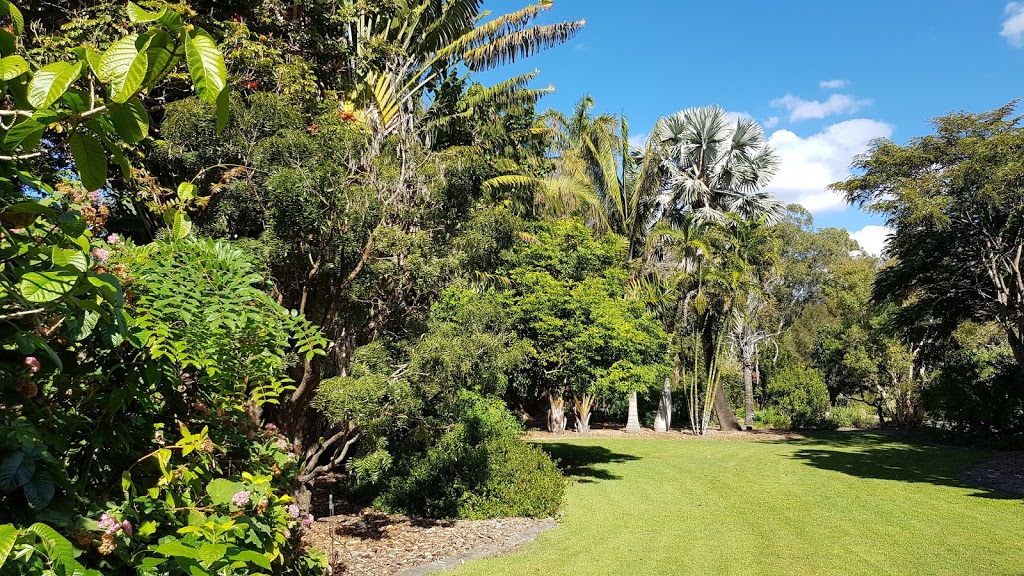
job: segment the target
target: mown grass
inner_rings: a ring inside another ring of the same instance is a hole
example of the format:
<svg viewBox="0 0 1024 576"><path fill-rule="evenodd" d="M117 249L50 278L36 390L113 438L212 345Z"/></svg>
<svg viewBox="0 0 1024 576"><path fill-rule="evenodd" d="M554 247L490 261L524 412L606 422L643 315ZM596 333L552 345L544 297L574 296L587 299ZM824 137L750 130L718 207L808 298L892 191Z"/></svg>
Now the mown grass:
<svg viewBox="0 0 1024 576"><path fill-rule="evenodd" d="M1024 575L1024 499L968 485L958 479L962 466L986 457L986 453L963 449L917 445L875 433L831 433L807 439L772 442L623 439L577 440L544 444L576 482L568 489L562 525L509 556L470 562L454 574L461 576L528 574L587 576L591 575L848 575L962 575Z"/></svg>

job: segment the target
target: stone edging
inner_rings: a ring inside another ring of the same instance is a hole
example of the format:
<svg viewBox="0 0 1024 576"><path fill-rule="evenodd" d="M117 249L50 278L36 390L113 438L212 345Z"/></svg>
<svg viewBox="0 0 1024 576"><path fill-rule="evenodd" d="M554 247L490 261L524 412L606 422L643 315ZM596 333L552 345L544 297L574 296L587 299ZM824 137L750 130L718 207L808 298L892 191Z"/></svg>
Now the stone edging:
<svg viewBox="0 0 1024 576"><path fill-rule="evenodd" d="M459 554L426 564L405 569L397 573L396 576L424 576L457 568L468 561L495 556L512 550L520 546L533 541L542 533L557 526L557 522L553 519L548 519L543 522L523 531L510 535L510 538L498 544L478 547Z"/></svg>

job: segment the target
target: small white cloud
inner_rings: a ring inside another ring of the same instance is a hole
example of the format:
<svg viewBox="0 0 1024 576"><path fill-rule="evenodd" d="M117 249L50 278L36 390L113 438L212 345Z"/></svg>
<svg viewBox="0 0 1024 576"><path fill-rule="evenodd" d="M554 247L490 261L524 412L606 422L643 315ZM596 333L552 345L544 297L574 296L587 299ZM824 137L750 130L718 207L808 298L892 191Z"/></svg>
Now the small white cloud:
<svg viewBox="0 0 1024 576"><path fill-rule="evenodd" d="M643 148L645 145L649 134L647 132L643 132L630 135L628 139L628 143L631 148Z"/></svg>
<svg viewBox="0 0 1024 576"><path fill-rule="evenodd" d="M1024 2L1009 2L1005 7L1005 12L1006 18L1003 22L1002 27L1001 36L1007 39L1010 44L1016 47L1024 47Z"/></svg>
<svg viewBox="0 0 1024 576"><path fill-rule="evenodd" d="M844 87L849 83L845 80L826 80L819 82L819 87L826 89L839 89Z"/></svg>
<svg viewBox="0 0 1024 576"><path fill-rule="evenodd" d="M861 229L850 234L851 238L858 242L863 251L872 256L880 257L885 247L888 242L889 236L893 233L893 229L885 226L873 225L867 225Z"/></svg>
<svg viewBox="0 0 1024 576"><path fill-rule="evenodd" d="M883 122L870 119L852 119L832 125L818 133L802 137L789 130L776 130L767 141L778 153L781 163L779 171L765 190L787 203L798 203L814 213L843 210L847 205L843 196L825 189L829 184L842 180L851 174L850 165L855 156L866 151L872 140L891 137L893 127Z"/></svg>
<svg viewBox="0 0 1024 576"><path fill-rule="evenodd" d="M765 121L764 126L767 129L773 128L779 124L780 120L778 116L771 116Z"/></svg>
<svg viewBox="0 0 1024 576"><path fill-rule="evenodd" d="M770 106L785 108L789 113L789 120L793 122L810 119L819 119L838 114L851 114L866 106L870 105L872 101L865 99L857 99L849 95L841 94L833 94L824 102L816 100L805 100L787 93L784 97L773 100Z"/></svg>

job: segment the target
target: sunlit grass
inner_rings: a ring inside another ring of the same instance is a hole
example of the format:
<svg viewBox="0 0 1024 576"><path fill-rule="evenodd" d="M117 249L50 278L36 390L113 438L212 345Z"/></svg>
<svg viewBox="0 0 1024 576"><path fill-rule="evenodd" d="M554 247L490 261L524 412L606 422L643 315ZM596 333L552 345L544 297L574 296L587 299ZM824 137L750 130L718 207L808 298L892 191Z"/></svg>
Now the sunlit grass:
<svg viewBox="0 0 1024 576"><path fill-rule="evenodd" d="M561 460L576 483L568 489L562 525L510 556L471 562L457 572L458 576L527 574L562 575L792 574L797 575L1024 574L1024 500L964 484L958 475L962 466L985 457L984 453L961 449L914 445L879 434L835 433L801 441L764 442L595 439L546 444L548 449Z"/></svg>

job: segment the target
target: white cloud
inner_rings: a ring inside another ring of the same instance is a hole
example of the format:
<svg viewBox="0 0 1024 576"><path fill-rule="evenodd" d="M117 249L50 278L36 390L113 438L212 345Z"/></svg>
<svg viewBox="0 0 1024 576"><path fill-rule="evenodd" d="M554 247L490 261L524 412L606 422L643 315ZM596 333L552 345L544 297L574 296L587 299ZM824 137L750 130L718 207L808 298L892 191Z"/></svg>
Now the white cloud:
<svg viewBox="0 0 1024 576"><path fill-rule="evenodd" d="M868 225L863 228L850 234L851 238L858 242L863 250L870 255L877 257L881 256L883 250L888 241L888 237L894 230L886 226L872 225Z"/></svg>
<svg viewBox="0 0 1024 576"><path fill-rule="evenodd" d="M789 113L789 120L793 122L810 119L818 119L837 114L851 114L862 108L871 104L871 100L863 99L857 99L849 95L841 94L833 94L824 102L816 100L805 100L791 94L787 94L783 97L773 100L770 106L785 108Z"/></svg>
<svg viewBox="0 0 1024 576"><path fill-rule="evenodd" d="M766 120L764 124L764 128L769 129L774 127L779 124L780 120L778 116L771 116Z"/></svg>
<svg viewBox="0 0 1024 576"><path fill-rule="evenodd" d="M884 122L870 119L850 119L830 126L818 133L803 138L790 130L776 130L769 138L768 142L779 154L781 161L780 171L765 190L787 203L799 203L813 213L843 210L847 204L840 195L825 189L829 184L839 181L850 175L849 167L854 156L866 151L870 142L878 138L889 138L892 133L892 127Z"/></svg>
<svg viewBox="0 0 1024 576"><path fill-rule="evenodd" d="M820 87L826 89L839 89L844 87L849 83L845 80L824 80L818 83Z"/></svg>
<svg viewBox="0 0 1024 576"><path fill-rule="evenodd" d="M1000 35L1007 39L1010 44L1016 47L1024 47L1024 2L1009 2L1005 7L1006 20L1003 21L1002 30Z"/></svg>
<svg viewBox="0 0 1024 576"><path fill-rule="evenodd" d="M644 147L649 134L646 132L631 134L628 139L628 143L631 148L640 148Z"/></svg>

